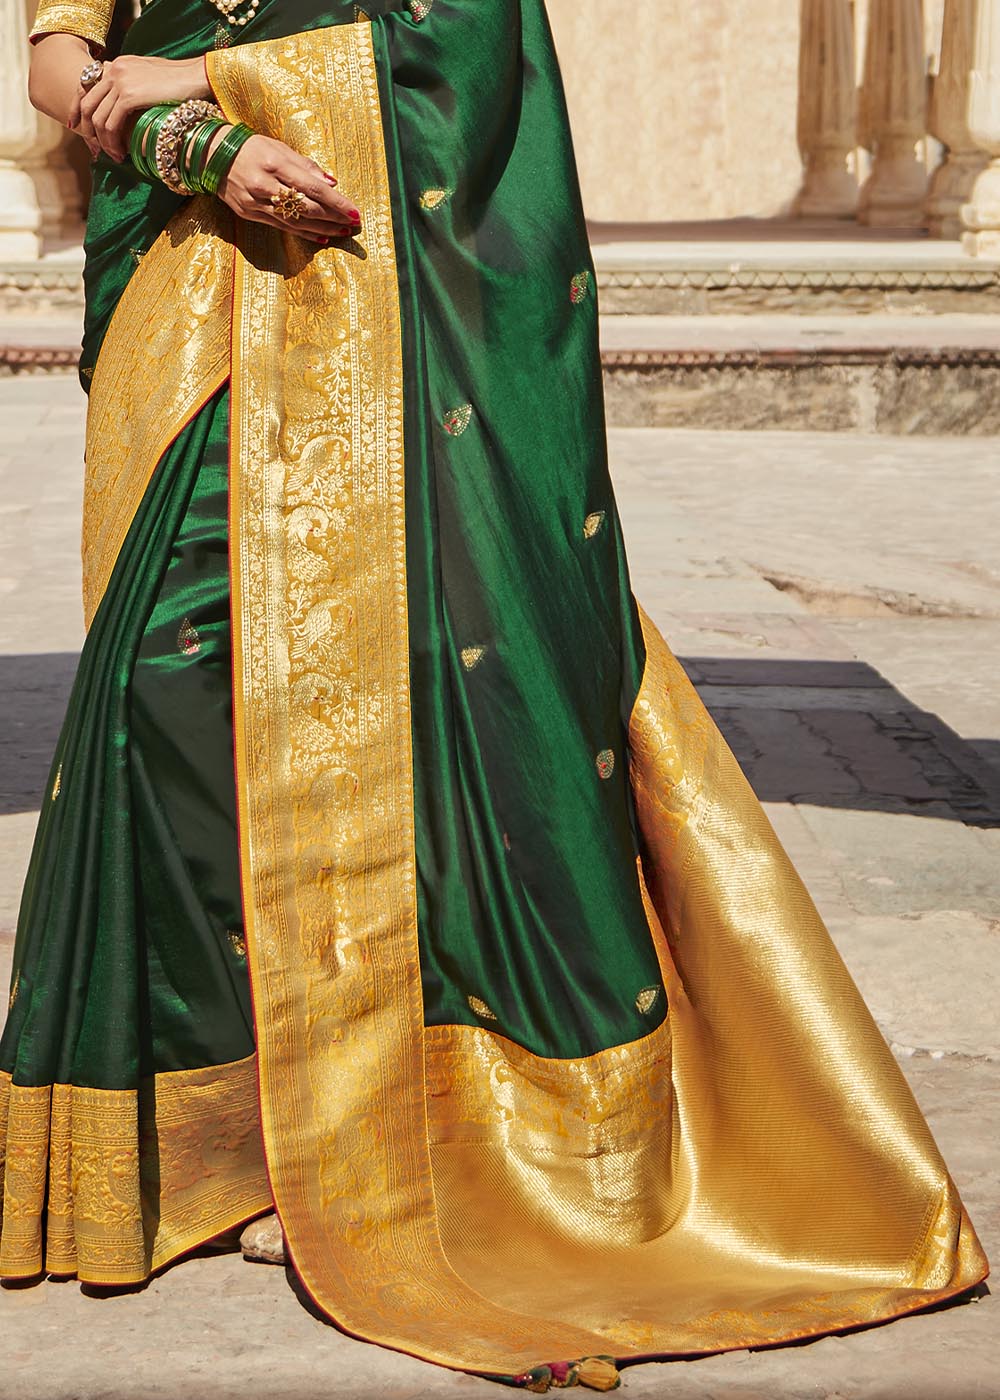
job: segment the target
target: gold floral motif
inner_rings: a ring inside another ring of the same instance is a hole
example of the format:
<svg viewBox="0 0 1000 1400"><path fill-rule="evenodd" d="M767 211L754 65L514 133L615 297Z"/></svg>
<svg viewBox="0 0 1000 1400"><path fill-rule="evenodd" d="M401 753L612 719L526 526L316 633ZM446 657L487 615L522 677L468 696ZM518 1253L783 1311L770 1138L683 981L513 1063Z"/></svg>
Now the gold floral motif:
<svg viewBox="0 0 1000 1400"><path fill-rule="evenodd" d="M635 1006L641 1014L646 1015L651 1011L659 999L661 988L655 984L644 988L638 993L635 999Z"/></svg>
<svg viewBox="0 0 1000 1400"><path fill-rule="evenodd" d="M603 780L609 779L613 774L615 767L615 755L613 750L609 749L604 749L596 756L595 763L599 777Z"/></svg>
<svg viewBox="0 0 1000 1400"><path fill-rule="evenodd" d="M574 305L582 303L589 294L593 277L588 269L578 273L573 276L570 283L570 300Z"/></svg>
<svg viewBox="0 0 1000 1400"><path fill-rule="evenodd" d="M227 936L233 950L236 955L241 958L246 958L247 950L245 935L242 930L231 929L227 931Z"/></svg>
<svg viewBox="0 0 1000 1400"><path fill-rule="evenodd" d="M95 1283L134 1283L144 1280L150 1272L268 1206L270 1195L260 1145L254 1057L228 1065L159 1075L142 1081L139 1090L100 1090L59 1084L28 1089L11 1083L10 1075L0 1074L0 1278L27 1278L46 1270ZM144 1199L157 1203L155 1213L144 1214Z"/></svg>
<svg viewBox="0 0 1000 1400"><path fill-rule="evenodd" d="M80 371L81 375L88 380L92 379L94 371L94 366L81 366Z"/></svg>
<svg viewBox="0 0 1000 1400"><path fill-rule="evenodd" d="M583 525L583 534L585 539L592 539L599 532L605 521L606 517L606 512L602 510L588 514Z"/></svg>
<svg viewBox="0 0 1000 1400"><path fill-rule="evenodd" d="M432 211L442 206L454 193L453 189L443 187L426 189L420 196L419 203L424 210Z"/></svg>
<svg viewBox="0 0 1000 1400"><path fill-rule="evenodd" d="M486 654L487 648L482 645L464 647L461 652L461 660L464 668L470 671L478 665Z"/></svg>
<svg viewBox="0 0 1000 1400"><path fill-rule="evenodd" d="M201 648L200 637L197 628L191 623L190 618L185 617L177 634L177 645L180 652L185 655L193 655L199 653Z"/></svg>
<svg viewBox="0 0 1000 1400"><path fill-rule="evenodd" d="M62 766L61 762L57 769L51 792L51 800L54 802L60 794L61 790L61 781L63 764Z"/></svg>
<svg viewBox="0 0 1000 1400"><path fill-rule="evenodd" d="M354 16L355 22L371 22L369 13L361 6L355 3L354 10Z"/></svg>
<svg viewBox="0 0 1000 1400"><path fill-rule="evenodd" d="M473 994L469 994L467 999L470 1007L476 1015L486 1020L497 1021L498 1017L484 1000Z"/></svg>
<svg viewBox="0 0 1000 1400"><path fill-rule="evenodd" d="M417 22L421 22L429 15L433 6L434 0L408 0L407 6L412 17Z"/></svg>
<svg viewBox="0 0 1000 1400"><path fill-rule="evenodd" d="M224 49L230 47L233 41L231 27L218 22L215 29L213 37L213 47L215 50Z"/></svg>
<svg viewBox="0 0 1000 1400"><path fill-rule="evenodd" d="M148 250L143 248L133 246L128 249L134 263L137 267L145 256Z"/></svg>
<svg viewBox="0 0 1000 1400"><path fill-rule="evenodd" d="M20 976L18 972L14 978L9 997L8 1009L9 1013L13 1008L16 1002L18 996Z"/></svg>
<svg viewBox="0 0 1000 1400"><path fill-rule="evenodd" d="M471 404L464 404L449 411L445 416L442 423L445 431L454 437L461 436L467 429L471 420L473 410Z"/></svg>

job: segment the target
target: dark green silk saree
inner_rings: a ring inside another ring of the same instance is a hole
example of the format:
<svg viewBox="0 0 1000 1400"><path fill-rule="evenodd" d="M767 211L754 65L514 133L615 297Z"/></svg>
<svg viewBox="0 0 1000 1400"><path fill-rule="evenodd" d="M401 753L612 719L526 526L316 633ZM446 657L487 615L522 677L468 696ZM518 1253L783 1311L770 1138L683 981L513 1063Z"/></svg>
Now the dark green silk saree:
<svg viewBox="0 0 1000 1400"><path fill-rule="evenodd" d="M613 1383L615 1362L757 1345L880 1321L964 1291L985 1276L984 1255L918 1108L741 773L659 634L633 601L607 465L593 279L560 83L542 0L265 1L249 26L229 31L206 0L151 0L123 40L126 50L177 58L211 50L208 74L226 115L288 142L334 173L363 213L363 234L325 249L234 219L218 200L179 198L101 162L88 227L83 378L90 388L83 555L88 637L46 797L19 923L10 1013L0 1050L0 1163L6 1153L0 1277L73 1272L94 1283L129 1282L276 1203L296 1271L320 1308L348 1331L443 1364L530 1386ZM102 0L44 0L36 27L106 39Z"/></svg>

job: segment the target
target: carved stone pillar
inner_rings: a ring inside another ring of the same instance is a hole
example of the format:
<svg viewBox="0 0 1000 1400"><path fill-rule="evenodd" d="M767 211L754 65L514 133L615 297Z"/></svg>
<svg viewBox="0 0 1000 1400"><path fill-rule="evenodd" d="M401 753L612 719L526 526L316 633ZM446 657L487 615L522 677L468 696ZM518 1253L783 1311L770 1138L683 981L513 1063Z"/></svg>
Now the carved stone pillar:
<svg viewBox="0 0 1000 1400"><path fill-rule="evenodd" d="M33 180L42 217L41 236L46 247L53 242L82 241L83 229L81 191L76 175L69 163L66 152L67 140L79 140L47 117L39 116L36 142L21 163Z"/></svg>
<svg viewBox="0 0 1000 1400"><path fill-rule="evenodd" d="M36 259L41 253L42 214L34 182L23 164L37 141L38 123L27 97L27 71L28 61L27 28L24 0L0 0L0 32L5 36L4 61L0 68L0 259L9 260Z"/></svg>
<svg viewBox="0 0 1000 1400"><path fill-rule="evenodd" d="M918 147L926 135L927 87L923 0L870 0L867 41L861 98L860 125L861 143L873 153L872 171L861 192L858 218L869 225L919 227L923 222L928 174Z"/></svg>
<svg viewBox="0 0 1000 1400"><path fill-rule="evenodd" d="M988 163L987 155L973 136L969 126L969 112L975 44L975 33L979 0L946 0L939 69L932 86L929 121L929 132L946 147L945 158L932 177L926 208L927 225L931 236L952 239L960 237L964 231L961 215L962 206L969 201L976 179Z"/></svg>
<svg viewBox="0 0 1000 1400"><path fill-rule="evenodd" d="M968 202L961 208L961 217L965 230L962 239L965 250L972 255L1000 257L1000 0L978 0L974 34L973 57L968 112L969 129L973 139L987 154L989 162L975 180Z"/></svg>
<svg viewBox="0 0 1000 1400"><path fill-rule="evenodd" d="M47 157L46 164L55 180L58 194L58 225L54 234L64 241L81 242L84 236L85 210L84 186L70 156L71 148L85 149L79 137L61 128L57 123L53 123L59 138Z"/></svg>
<svg viewBox="0 0 1000 1400"><path fill-rule="evenodd" d="M851 0L800 0L800 46L797 135L804 168L802 185L793 205L793 214L800 217L853 217L858 199L857 178L848 165L856 145L857 107L856 97L854 20Z"/></svg>

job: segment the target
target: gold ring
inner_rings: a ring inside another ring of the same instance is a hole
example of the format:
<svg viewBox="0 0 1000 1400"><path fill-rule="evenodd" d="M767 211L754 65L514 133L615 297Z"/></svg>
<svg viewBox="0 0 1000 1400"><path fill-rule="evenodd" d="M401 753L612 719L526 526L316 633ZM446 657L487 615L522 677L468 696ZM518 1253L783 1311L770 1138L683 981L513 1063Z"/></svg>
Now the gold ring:
<svg viewBox="0 0 1000 1400"><path fill-rule="evenodd" d="M270 202L275 212L276 216L284 220L297 221L306 210L307 204L306 196L297 189L281 186L278 191L270 196Z"/></svg>

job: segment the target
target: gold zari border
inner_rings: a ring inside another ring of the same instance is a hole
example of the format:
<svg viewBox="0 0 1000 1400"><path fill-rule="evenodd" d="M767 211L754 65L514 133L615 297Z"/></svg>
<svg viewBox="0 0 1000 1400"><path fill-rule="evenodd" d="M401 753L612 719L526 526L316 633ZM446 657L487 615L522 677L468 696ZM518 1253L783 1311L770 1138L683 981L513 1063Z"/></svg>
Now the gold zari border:
<svg viewBox="0 0 1000 1400"><path fill-rule="evenodd" d="M0 1074L0 1278L30 1278L43 1271L78 1275L81 1280L100 1284L141 1282L156 1268L270 1206L270 1197L261 1148L254 1057L228 1065L155 1075L135 1090L111 1091L64 1085L26 1087L13 1084L9 1075Z"/></svg>

